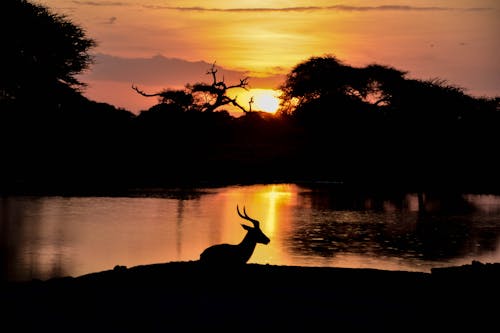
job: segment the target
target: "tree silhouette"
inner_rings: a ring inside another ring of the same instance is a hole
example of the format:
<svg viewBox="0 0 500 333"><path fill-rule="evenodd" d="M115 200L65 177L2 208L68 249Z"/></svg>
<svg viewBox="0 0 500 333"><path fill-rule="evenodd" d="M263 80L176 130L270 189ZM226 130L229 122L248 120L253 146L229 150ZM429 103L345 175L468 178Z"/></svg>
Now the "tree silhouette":
<svg viewBox="0 0 500 333"><path fill-rule="evenodd" d="M418 80L405 77L405 72L386 66L374 64L358 68L346 65L333 56L310 58L292 69L281 88L283 92L279 115L292 120L305 129L307 144L303 159L311 165L321 166L323 171L316 167L315 174L336 175L343 180L365 184L370 181L386 184L390 181L399 186L405 179L406 185L420 190L434 186L438 187L471 186L475 180L492 182L493 169L499 164L493 158L494 142L498 142L498 132L493 128L500 123L495 99L475 98L466 94L462 88L452 85L441 79ZM465 175L458 184L453 174ZM481 155L481 161L472 157ZM397 174L404 174L398 180Z"/></svg>
<svg viewBox="0 0 500 333"><path fill-rule="evenodd" d="M217 70L214 63L206 74L212 76L212 83L203 83L187 84L184 90L178 90L166 89L157 93L149 94L141 90L133 84L131 88L141 95L147 97L158 97L160 103L175 106L185 111L189 111L212 112L218 110L222 107L229 104L234 106L245 112L249 112L235 100L237 99L228 96L228 90L239 88L248 90L248 77L240 80L239 84L227 85L223 79L219 81L217 78Z"/></svg>
<svg viewBox="0 0 500 333"><path fill-rule="evenodd" d="M92 62L92 58L87 51L96 45L95 41L87 37L84 30L70 21L67 17L53 13L46 7L23 0L15 1L2 1L0 5L0 28L2 32L2 51L0 55L0 66L2 75L0 77L0 99L8 101L33 101L39 103L41 99L46 98L54 94L54 90L64 86L74 89L82 88L84 84L77 79L76 75L87 69Z"/></svg>
<svg viewBox="0 0 500 333"><path fill-rule="evenodd" d="M283 101L279 113L283 115L291 115L302 116L306 113L313 113L317 116L323 113L358 114L363 111L377 112L385 116L395 117L401 121L436 123L441 124L446 123L450 124L471 116L472 111L486 107L487 102L467 95L462 88L450 84L446 81L438 78L426 80L409 79L405 77L406 72L390 67L376 64L372 64L361 68L357 68L346 65L333 56L312 57L306 61L295 66L289 74L281 88L283 92Z"/></svg>
<svg viewBox="0 0 500 333"><path fill-rule="evenodd" d="M405 73L390 67L379 65L370 65L364 68L355 68L344 64L332 55L323 57L312 57L306 61L295 66L289 74L281 88L283 101L279 113L287 115L295 114L299 115L303 112L312 112L307 110L335 112L355 112L373 106L377 108L389 104L397 87L403 82Z"/></svg>

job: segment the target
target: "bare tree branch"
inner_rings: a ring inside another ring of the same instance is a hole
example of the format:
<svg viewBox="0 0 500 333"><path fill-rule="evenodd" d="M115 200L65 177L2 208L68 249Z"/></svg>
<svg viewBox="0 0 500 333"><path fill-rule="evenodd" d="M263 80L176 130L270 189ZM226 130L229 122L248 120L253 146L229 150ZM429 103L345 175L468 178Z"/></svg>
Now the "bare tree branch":
<svg viewBox="0 0 500 333"><path fill-rule="evenodd" d="M139 93L141 95L146 97L150 97L161 96L163 92L151 94L146 93L138 88L138 87L133 84L132 85L132 89Z"/></svg>
<svg viewBox="0 0 500 333"><path fill-rule="evenodd" d="M183 93L188 94L192 97L191 101L195 101L193 107L205 112L212 112L218 108L225 105L230 104L238 108L244 112L250 112L236 101L236 97L232 98L228 97L227 93L229 89L241 88L249 91L248 84L249 77L241 79L238 84L230 85L226 85L224 75L221 81L218 81L217 76L217 70L214 62L211 67L206 73L212 77L212 84L202 83L196 83L192 85L187 85ZM161 103L168 103L172 101L179 101L179 96L174 96L167 90L158 93L150 94L141 90L133 84L131 88L141 95L147 97L161 97ZM251 112L251 103L250 105L250 110Z"/></svg>

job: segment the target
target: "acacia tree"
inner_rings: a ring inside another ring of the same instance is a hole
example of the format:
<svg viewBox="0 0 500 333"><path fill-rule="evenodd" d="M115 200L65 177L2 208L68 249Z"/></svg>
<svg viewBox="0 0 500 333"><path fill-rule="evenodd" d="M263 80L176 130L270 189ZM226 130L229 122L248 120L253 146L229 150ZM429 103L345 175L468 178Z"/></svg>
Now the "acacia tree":
<svg viewBox="0 0 500 333"><path fill-rule="evenodd" d="M357 68L342 64L339 60L331 56L324 57L313 57L293 68L282 87L283 95L280 113L286 115L293 115L310 118L318 115L345 114L366 111L396 118L404 121L431 123L451 123L471 114L472 110L479 108L480 101L465 94L462 88L452 85L441 79L420 80L405 78L406 73L391 67L376 64L372 64L365 67Z"/></svg>
<svg viewBox="0 0 500 333"><path fill-rule="evenodd" d="M161 104L166 104L185 111L189 111L212 112L226 105L232 105L238 108L244 112L249 112L244 107L237 102L236 98L232 98L227 95L229 90L238 88L248 90L248 77L241 79L238 84L228 85L225 82L223 77L222 81L217 79L217 70L214 63L206 74L212 76L212 83L203 83L187 84L184 90L178 90L166 89L160 92L150 94L141 90L136 86L132 85L132 89L141 95L147 97L158 97Z"/></svg>
<svg viewBox="0 0 500 333"><path fill-rule="evenodd" d="M0 28L2 32L2 52L0 52L0 100L17 101L31 101L48 97L54 94L53 90L61 86L76 90L85 86L76 76L89 67L93 60L88 51L96 45L95 41L86 36L84 29L74 24L65 16L53 13L47 7L24 0L0 1Z"/></svg>
<svg viewBox="0 0 500 333"><path fill-rule="evenodd" d="M283 115L301 114L312 110L319 112L340 113L369 108L371 109L389 105L393 96L404 79L406 73L393 68L380 65L372 65L362 68L355 68L344 64L332 55L323 57L312 57L306 61L297 65L288 75L285 82L281 88L283 92L282 99L283 101L279 113Z"/></svg>

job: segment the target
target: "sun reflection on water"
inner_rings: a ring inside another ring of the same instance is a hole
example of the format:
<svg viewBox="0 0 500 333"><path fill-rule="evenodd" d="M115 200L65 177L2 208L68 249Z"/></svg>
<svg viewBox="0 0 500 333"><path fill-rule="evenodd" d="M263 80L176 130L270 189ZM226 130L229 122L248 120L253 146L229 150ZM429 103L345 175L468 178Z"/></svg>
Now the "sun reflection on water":
<svg viewBox="0 0 500 333"><path fill-rule="evenodd" d="M279 217L280 209L280 205L283 205L290 201L292 197L294 192L290 191L289 186L285 185L273 185L261 194L268 199L268 211L266 221L266 227L265 229L271 238L274 234L280 219Z"/></svg>

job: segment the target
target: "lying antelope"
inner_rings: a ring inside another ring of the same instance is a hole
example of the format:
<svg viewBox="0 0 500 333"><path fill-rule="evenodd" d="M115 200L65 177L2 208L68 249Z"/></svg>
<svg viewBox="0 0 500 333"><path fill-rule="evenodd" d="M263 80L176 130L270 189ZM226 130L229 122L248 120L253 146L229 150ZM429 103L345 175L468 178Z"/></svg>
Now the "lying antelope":
<svg viewBox="0 0 500 333"><path fill-rule="evenodd" d="M253 223L253 227L243 224L240 225L247 231L247 233L241 242L237 245L229 244L218 244L209 247L202 252L200 256L200 261L205 263L229 265L244 264L249 260L254 250L257 243L268 244L271 240L261 231L258 221L249 217L246 212L244 206L243 211L244 215L239 211L239 207L237 206L238 216Z"/></svg>

